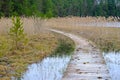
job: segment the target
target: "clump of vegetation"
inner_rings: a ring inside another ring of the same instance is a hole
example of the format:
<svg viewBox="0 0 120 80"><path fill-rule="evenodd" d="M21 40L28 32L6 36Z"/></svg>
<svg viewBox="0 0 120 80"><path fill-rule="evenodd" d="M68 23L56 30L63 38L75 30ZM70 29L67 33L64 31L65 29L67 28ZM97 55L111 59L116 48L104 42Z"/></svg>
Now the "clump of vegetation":
<svg viewBox="0 0 120 80"><path fill-rule="evenodd" d="M9 46L8 41L5 36L1 36L0 39L0 58L5 55L7 54L5 53L9 53L8 52L10 48L9 49L10 44Z"/></svg>
<svg viewBox="0 0 120 80"><path fill-rule="evenodd" d="M18 50L16 49L20 49L20 47L22 47L23 45L23 47L27 44L28 38L27 40L26 36L24 32L23 23L21 21L20 17L15 17L17 18L13 17L12 20L13 25L10 29L9 33L10 37L12 40L13 45L13 49Z"/></svg>
<svg viewBox="0 0 120 80"><path fill-rule="evenodd" d="M67 37L60 34L55 33L56 36L58 40L58 45L56 49L53 53L52 56L64 56L72 54L72 52L73 52L75 48L75 44L74 41Z"/></svg>

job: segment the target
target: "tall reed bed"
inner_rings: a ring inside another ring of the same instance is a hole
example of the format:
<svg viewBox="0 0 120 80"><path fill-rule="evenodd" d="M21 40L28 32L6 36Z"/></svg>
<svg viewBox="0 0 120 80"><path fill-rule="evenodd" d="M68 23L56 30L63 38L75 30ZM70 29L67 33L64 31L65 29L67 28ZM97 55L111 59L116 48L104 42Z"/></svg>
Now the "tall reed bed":
<svg viewBox="0 0 120 80"><path fill-rule="evenodd" d="M40 18L32 17L27 17L29 18L22 17L21 19L23 23L23 28L24 26L25 33L27 33L27 35L33 35L41 32L41 31L45 32L43 30L44 26L45 28L44 23L46 21ZM12 25L12 21L11 18L1 18L0 21L0 34L7 34L7 33Z"/></svg>

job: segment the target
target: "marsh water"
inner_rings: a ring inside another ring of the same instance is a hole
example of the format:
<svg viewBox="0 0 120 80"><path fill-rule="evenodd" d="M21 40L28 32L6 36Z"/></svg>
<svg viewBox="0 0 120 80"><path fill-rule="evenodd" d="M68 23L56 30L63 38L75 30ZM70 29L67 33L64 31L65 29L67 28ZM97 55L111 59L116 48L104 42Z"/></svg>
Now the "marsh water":
<svg viewBox="0 0 120 80"><path fill-rule="evenodd" d="M41 61L37 63L35 63L33 64L28 66L28 70L24 73L20 80L61 80L64 72L66 69L71 57L70 55L61 55L63 56L53 55L55 56L50 56L45 58Z"/></svg>
<svg viewBox="0 0 120 80"><path fill-rule="evenodd" d="M63 74L66 69L71 57L71 55L64 55L60 56L56 55L57 56L50 56L45 58L41 61L37 63L32 64L28 66L28 70L24 73L20 80L61 80L63 76ZM103 53L104 58L107 64L112 80L120 80L120 53L110 52L108 53Z"/></svg>
<svg viewBox="0 0 120 80"><path fill-rule="evenodd" d="M59 56L55 55L57 56L50 56L45 58L41 61L28 66L28 70L25 72L21 78L21 80L61 80L64 72L66 69L71 57L70 55L65 55ZM119 74L120 70L120 53L110 52L108 53L103 53L103 55L107 64L112 80L120 80L120 72Z"/></svg>
<svg viewBox="0 0 120 80"><path fill-rule="evenodd" d="M110 21L112 22L90 22L84 23L78 22L80 23L77 22L73 25L80 26L89 26L102 27L120 27L120 22L114 22Z"/></svg>
<svg viewBox="0 0 120 80"><path fill-rule="evenodd" d="M112 79L113 80L120 80L120 53L111 52L109 53L103 53L104 57L108 67L110 74L110 75Z"/></svg>

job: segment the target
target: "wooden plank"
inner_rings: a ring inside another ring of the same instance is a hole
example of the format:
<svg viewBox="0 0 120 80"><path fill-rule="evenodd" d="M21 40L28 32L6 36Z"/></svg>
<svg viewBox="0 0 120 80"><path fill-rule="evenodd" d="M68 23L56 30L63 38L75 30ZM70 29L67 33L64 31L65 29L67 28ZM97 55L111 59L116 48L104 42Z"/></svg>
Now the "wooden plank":
<svg viewBox="0 0 120 80"><path fill-rule="evenodd" d="M63 32L57 30L53 30L52 28L52 31L65 35L69 37L73 40L75 41L76 45L76 49L73 55L72 56L70 63L68 65L67 70L66 70L62 79L63 80L111 80L108 69L105 63L104 59L102 55L102 53L100 53L99 49L98 49L89 43L87 40L72 34Z"/></svg>

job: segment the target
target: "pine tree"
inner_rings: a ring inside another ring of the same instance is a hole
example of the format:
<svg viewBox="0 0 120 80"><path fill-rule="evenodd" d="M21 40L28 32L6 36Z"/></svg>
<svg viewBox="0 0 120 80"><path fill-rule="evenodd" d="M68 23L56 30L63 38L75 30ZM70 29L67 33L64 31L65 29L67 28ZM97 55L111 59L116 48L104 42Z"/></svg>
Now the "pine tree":
<svg viewBox="0 0 120 80"><path fill-rule="evenodd" d="M115 0L108 0L108 15L111 16L115 16L116 14L115 9L116 11L116 7Z"/></svg>
<svg viewBox="0 0 120 80"><path fill-rule="evenodd" d="M21 21L20 17L13 17L12 20L13 25L10 29L9 34L12 40L13 44L13 49L17 49L15 50L20 49L21 46L23 46L27 43L27 39L24 32L23 23ZM23 44L20 46L19 45L19 44Z"/></svg>

